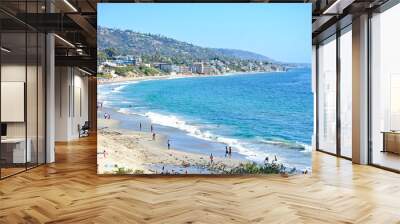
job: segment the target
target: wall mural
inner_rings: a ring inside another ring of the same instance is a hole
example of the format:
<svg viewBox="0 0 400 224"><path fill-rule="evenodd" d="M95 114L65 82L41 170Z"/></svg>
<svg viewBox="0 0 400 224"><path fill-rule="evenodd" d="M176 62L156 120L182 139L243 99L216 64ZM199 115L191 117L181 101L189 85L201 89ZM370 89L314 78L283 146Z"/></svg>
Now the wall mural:
<svg viewBox="0 0 400 224"><path fill-rule="evenodd" d="M210 174L230 175L235 174L298 174L311 172L311 142L313 126L313 96L311 90L311 4L122 4L100 3L98 7L98 142L97 162L99 174L156 174L161 175Z"/></svg>

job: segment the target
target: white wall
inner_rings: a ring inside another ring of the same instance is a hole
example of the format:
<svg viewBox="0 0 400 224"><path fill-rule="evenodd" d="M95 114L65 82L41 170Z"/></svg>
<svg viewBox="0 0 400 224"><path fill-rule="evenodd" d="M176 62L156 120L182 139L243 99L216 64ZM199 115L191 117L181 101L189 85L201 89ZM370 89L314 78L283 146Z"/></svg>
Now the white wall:
<svg viewBox="0 0 400 224"><path fill-rule="evenodd" d="M67 141L79 138L78 124L82 126L88 119L88 78L81 72L78 69L70 67L56 67L55 96L55 141Z"/></svg>
<svg viewBox="0 0 400 224"><path fill-rule="evenodd" d="M18 82L26 84L26 100L24 95L25 87L16 91L22 96L18 97L24 102L20 102L20 107L6 106L2 103L2 114L7 113L11 113L20 114L20 118L22 115L22 120L14 122L5 122L7 125L7 137L13 138L14 137L20 138L26 135L29 140L29 146L31 150L32 162L38 162L35 160L39 159L38 163L44 163L45 156L44 154L45 142L44 138L45 134L44 125L45 127L44 102L44 75L40 66L36 66L14 63L3 63L1 67L2 75L2 87L5 82ZM2 89L2 99L11 97L5 95L5 89ZM26 121L24 116L26 111ZM14 101L15 105L19 103Z"/></svg>

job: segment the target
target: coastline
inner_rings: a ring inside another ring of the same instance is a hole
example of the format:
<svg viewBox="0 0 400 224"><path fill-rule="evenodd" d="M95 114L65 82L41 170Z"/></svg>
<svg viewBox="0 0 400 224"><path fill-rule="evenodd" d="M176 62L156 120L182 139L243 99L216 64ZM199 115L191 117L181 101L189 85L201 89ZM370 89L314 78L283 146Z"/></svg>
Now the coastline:
<svg viewBox="0 0 400 224"><path fill-rule="evenodd" d="M123 77L104 79L98 80L98 84L107 84L124 82L135 81L140 81L155 80L170 79L181 78L185 78L196 77L200 75L190 75L178 74L176 75L168 75L148 76L143 76L127 77Z"/></svg>
<svg viewBox="0 0 400 224"><path fill-rule="evenodd" d="M140 81L157 80L169 79L188 78L192 78L211 77L226 76L244 74L251 74L266 73L285 72L283 71L272 71L268 72L262 71L254 71L250 72L230 72L226 73L209 75L209 74L205 75L197 74L181 74L167 75L145 76L124 77L120 76L116 78L112 78L104 79L106 78L98 79L98 84L108 84L115 83Z"/></svg>
<svg viewBox="0 0 400 224"><path fill-rule="evenodd" d="M98 153L97 157L98 169L98 174L200 174L218 174L227 172L244 164L250 162L246 160L235 159L228 157L213 156L213 162L211 162L209 154L188 152L167 147L168 136L159 133L153 141L151 132L123 130L118 128L120 121L116 120L111 120L97 119L102 126L98 132Z"/></svg>
<svg viewBox="0 0 400 224"><path fill-rule="evenodd" d="M212 152L215 159L219 158L224 159L225 145L232 145L234 149L232 159L240 161L236 166L241 163L250 163L255 161L259 164L263 164L263 161L266 156L261 154L257 154L258 158L254 159L256 155L253 151L247 151L247 146L242 144L248 144L248 142L243 143L238 140L232 139L236 141L231 143L231 139L222 138L215 141L202 133L198 134L196 127L187 126L186 119L182 119L178 117L178 121L175 116L168 117L164 114L150 113L138 112L130 112L120 109L107 106L108 103L98 111L100 118L104 112L108 112L112 115L113 119L120 120L117 125L108 127L108 132L115 132L119 135L123 135L125 139L134 138L143 136L150 131L150 124L154 125L158 136L166 138L172 138L172 147L178 147L173 150L175 151L192 154L188 157L193 158L192 152L196 155L202 155L203 159L209 160L210 154ZM217 75L174 75L147 77L135 77L126 79L110 80L104 84L113 92L119 92L130 80L133 83L149 80L189 78L194 77L198 78L203 77L208 77L227 76L239 74L240 75L245 73L226 73ZM180 156L175 156L174 152L175 160L182 161L179 163L173 163L165 164L160 160L150 163L146 163L146 161L133 161L134 164L142 164L142 166L127 168L125 169L131 169L131 173L135 173L136 168L139 172L152 173L161 173L161 167L157 167L158 164L163 164L168 168L169 172L180 170L178 173L185 173L187 169L182 169L182 163L185 163ZM274 153L278 156L278 163L283 163L289 165L285 160L285 156L279 157L280 152L276 152L276 149L281 147L288 148L284 142L265 142L275 149L274 152L267 152L269 158L274 158ZM196 159L191 164L197 164L190 167L188 174L195 170L196 174L201 173L206 174L208 165L203 162ZM151 147L158 149L165 149L166 142ZM139 129L139 123L144 124L144 128L148 132L142 132ZM116 145L121 145L121 142L115 142L115 138L112 143ZM112 170L108 167L108 172L115 172L115 166ZM113 82L122 87L114 87ZM107 140L109 140L109 134L105 133ZM160 124L159 119L164 119ZM126 105L127 109L132 105ZM139 148L145 148L142 144ZM116 164L124 167L124 164ZM304 170L302 166L299 171ZM165 119L169 119L165 124ZM118 82L127 82L120 84ZM125 153L128 157L129 153ZM223 167L227 167L226 163ZM210 143L203 143L205 141Z"/></svg>

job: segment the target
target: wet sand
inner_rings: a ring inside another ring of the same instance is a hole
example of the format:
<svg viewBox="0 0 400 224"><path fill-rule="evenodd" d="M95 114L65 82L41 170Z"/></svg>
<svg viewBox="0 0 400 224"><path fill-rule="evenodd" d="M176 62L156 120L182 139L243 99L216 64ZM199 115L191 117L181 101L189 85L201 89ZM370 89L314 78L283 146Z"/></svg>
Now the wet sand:
<svg viewBox="0 0 400 224"><path fill-rule="evenodd" d="M152 139L152 133L148 132L144 132L130 131L118 129L118 121L109 119L99 119L99 126L98 137L98 174L164 174L168 173L173 174L198 174L199 172L205 174L213 174L222 173L249 161L228 158L230 157L220 157L214 156L212 164L208 154L204 154L180 151L173 148L168 149L167 144L168 137L160 134L156 134L156 140Z"/></svg>

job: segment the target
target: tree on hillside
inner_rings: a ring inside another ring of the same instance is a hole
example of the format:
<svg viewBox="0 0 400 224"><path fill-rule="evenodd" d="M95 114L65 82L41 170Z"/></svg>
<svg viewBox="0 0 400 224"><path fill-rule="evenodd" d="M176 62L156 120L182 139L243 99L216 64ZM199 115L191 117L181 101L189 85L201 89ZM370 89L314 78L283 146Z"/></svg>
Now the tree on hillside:
<svg viewBox="0 0 400 224"><path fill-rule="evenodd" d="M112 48L108 48L104 50L104 53L108 56L106 57L111 58L117 55L116 49Z"/></svg>

